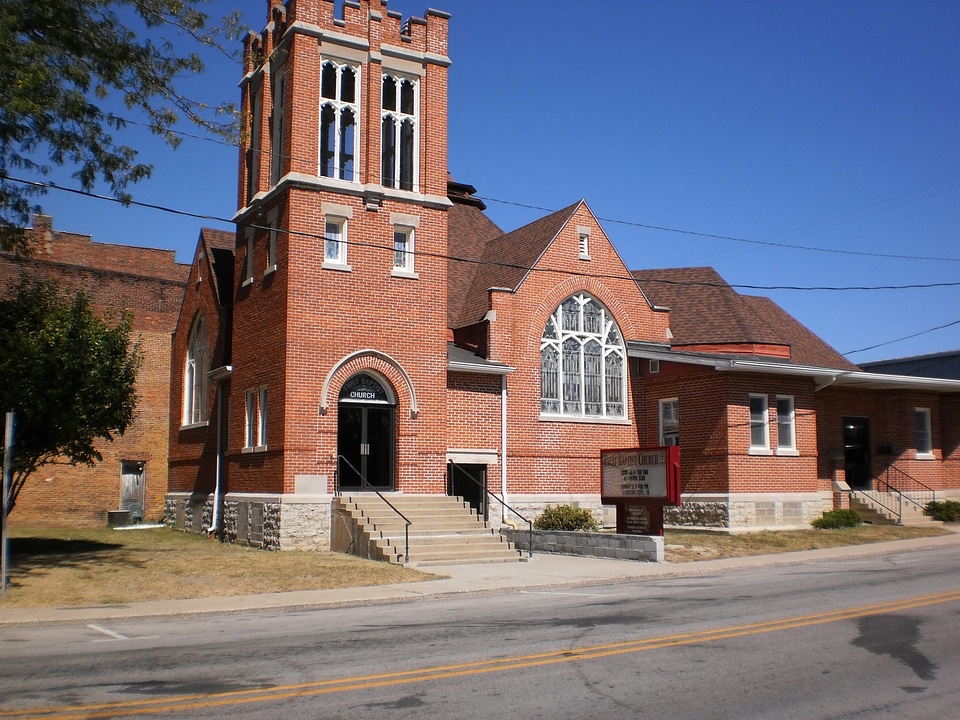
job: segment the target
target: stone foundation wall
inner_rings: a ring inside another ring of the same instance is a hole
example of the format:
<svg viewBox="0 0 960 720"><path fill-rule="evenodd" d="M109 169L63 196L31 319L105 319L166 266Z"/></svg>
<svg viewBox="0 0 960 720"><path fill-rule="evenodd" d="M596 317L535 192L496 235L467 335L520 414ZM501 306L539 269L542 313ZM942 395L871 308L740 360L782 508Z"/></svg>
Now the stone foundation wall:
<svg viewBox="0 0 960 720"><path fill-rule="evenodd" d="M284 497L280 506L280 529L279 544L281 550L327 551L331 549L331 506L333 495L301 497L295 495Z"/></svg>
<svg viewBox="0 0 960 720"><path fill-rule="evenodd" d="M520 513L528 520L532 522L549 506L569 505L578 508L589 509L599 524L603 526L605 517L604 506L601 505L599 495L539 495L519 494L508 496L507 501L510 506ZM494 528L501 528L507 526L500 520L502 506L496 500L489 500L489 524ZM516 515L512 512L507 511L507 518L520 529L527 527L525 523L520 522Z"/></svg>
<svg viewBox="0 0 960 720"><path fill-rule="evenodd" d="M680 507L664 507L664 526L679 527L722 529L733 531L806 528L825 511L834 508L833 492L820 493L772 494L747 494L704 496L693 496L684 498Z"/></svg>
<svg viewBox="0 0 960 720"><path fill-rule="evenodd" d="M618 534L533 530L533 552L596 557L611 559L654 562L663 562L664 552L663 537ZM515 530L502 528L500 533L519 550L528 552L530 544L530 534L528 530Z"/></svg>

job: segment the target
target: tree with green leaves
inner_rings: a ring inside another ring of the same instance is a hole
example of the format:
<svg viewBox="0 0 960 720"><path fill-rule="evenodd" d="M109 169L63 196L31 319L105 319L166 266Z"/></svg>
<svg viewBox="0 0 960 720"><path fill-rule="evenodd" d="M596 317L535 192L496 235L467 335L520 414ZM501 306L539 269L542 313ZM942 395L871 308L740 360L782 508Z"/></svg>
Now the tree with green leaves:
<svg viewBox="0 0 960 720"><path fill-rule="evenodd" d="M47 176L55 166L71 166L81 189L90 192L99 181L105 183L117 199L130 200L128 186L150 176L151 166L138 161L137 150L116 140L112 134L123 129L128 119L107 110L113 98L121 99L126 109L142 118L152 131L174 147L179 143L173 127L182 118L222 136L232 136L235 128L232 105L213 108L178 92L177 85L185 76L202 73L203 65L198 52L181 52L187 38L191 47L216 46L217 37L234 37L239 30L238 14L227 17L219 27L208 26L208 17L199 9L206 0L3 0L0 4L0 249L30 252L24 229L33 213L42 210L34 201L47 190L42 183L27 184L20 175Z"/></svg>
<svg viewBox="0 0 960 720"><path fill-rule="evenodd" d="M94 314L87 296L81 291L65 297L52 282L23 279L0 303L0 407L4 413L12 409L16 416L11 490L6 510L8 515L27 480L38 468L49 464L92 465L103 459L95 444L122 436L134 419L137 400L135 380L142 361L141 349L132 337L132 314L125 312L112 324Z"/></svg>

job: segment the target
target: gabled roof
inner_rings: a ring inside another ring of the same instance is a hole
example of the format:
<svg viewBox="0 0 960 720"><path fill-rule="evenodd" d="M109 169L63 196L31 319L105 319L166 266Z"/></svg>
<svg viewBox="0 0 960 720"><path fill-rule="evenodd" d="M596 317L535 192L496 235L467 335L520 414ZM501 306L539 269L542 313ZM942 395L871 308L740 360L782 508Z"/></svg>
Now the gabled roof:
<svg viewBox="0 0 960 720"><path fill-rule="evenodd" d="M723 346L729 347L731 354L743 355L745 347L758 347L757 356L777 356L776 348L789 349L789 362L795 364L849 370L858 368L768 298L740 295L711 267L636 270L633 274L653 303L670 308L671 347L679 350L709 347L714 354L724 354Z"/></svg>
<svg viewBox="0 0 960 720"><path fill-rule="evenodd" d="M453 226L450 227L448 253L457 257L477 260L469 290L456 286L451 282L448 286L448 302L450 306L450 326L456 328L481 322L488 307L488 290L494 287L516 290L564 226L568 223L583 202L582 200L511 232L487 239L483 247L483 255L468 255L469 251L477 252L478 247L469 248L460 247Z"/></svg>
<svg viewBox="0 0 960 720"><path fill-rule="evenodd" d="M464 323L459 323L464 303L467 299L475 276L480 266L477 261L482 259L487 243L496 238L503 235L503 231L484 214L482 204L479 206L465 196L462 200L451 195L452 205L448 211L448 259L447 263L448 301L448 327L457 327Z"/></svg>
<svg viewBox="0 0 960 720"><path fill-rule="evenodd" d="M206 250L213 272L212 280L217 299L221 307L232 304L232 289L234 256L236 237L234 232L202 227L200 235L200 242Z"/></svg>

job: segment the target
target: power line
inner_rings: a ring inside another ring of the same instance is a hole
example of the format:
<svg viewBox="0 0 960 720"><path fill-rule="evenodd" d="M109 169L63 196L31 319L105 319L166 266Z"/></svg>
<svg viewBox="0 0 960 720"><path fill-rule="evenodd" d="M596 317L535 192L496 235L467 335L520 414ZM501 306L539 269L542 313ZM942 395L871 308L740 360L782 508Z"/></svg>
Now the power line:
<svg viewBox="0 0 960 720"><path fill-rule="evenodd" d="M665 284L681 286L729 287L737 289L769 291L825 291L829 292L906 290L911 289L928 289L960 286L960 281L954 282L921 283L898 285L866 286L809 286L741 284L645 278L644 284ZM47 189L53 189L90 198L151 209L181 216L234 225L238 224L234 219L187 211L156 204L132 200L123 200L113 197L60 186L54 183L26 180L3 173L0 177L6 180ZM445 254L414 250L412 255L523 271L636 282L632 275L575 272L570 270L545 268L512 263L461 257ZM326 237L319 234L287 230L252 224L244 224L244 227L265 231L275 231L323 241ZM349 246L364 247L394 252L393 246L352 240L341 241Z"/></svg>
<svg viewBox="0 0 960 720"><path fill-rule="evenodd" d="M702 238L766 247L832 254L886 259L936 262L960 262L960 257L923 256L894 254L819 247L717 234L605 217L597 217L599 221L606 223ZM552 208L478 195L477 198L489 202L548 213L556 212L556 208ZM168 132L189 138L242 149L243 143L222 140L172 129ZM900 190L894 190L883 194L872 200L863 201L860 205L869 208L889 199L895 199ZM944 177L950 177L952 172L906 187L905 191L917 192L913 188ZM823 214L828 221L842 216L846 211L842 210ZM297 160L303 162L314 162L297 156L282 156L286 160ZM128 123L150 128L149 124L133 120L123 120ZM267 150L261 148L256 151L260 156L270 155ZM793 225L799 225L802 230L805 221L799 221ZM356 171L362 179L363 171ZM854 211L859 208L855 204Z"/></svg>
<svg viewBox="0 0 960 720"><path fill-rule="evenodd" d="M681 234L710 239L714 239L763 246L836 254L903 260L914 260L944 262L960 262L960 258L942 257L912 256L818 247L759 240L687 230L604 217L597 217L599 221L657 231ZM547 208L483 196L476 196L481 200L546 212L553 212Z"/></svg>
<svg viewBox="0 0 960 720"><path fill-rule="evenodd" d="M867 347L842 353L845 355L849 355L863 352L910 339L936 331L960 324L960 319L952 322L941 325L906 336Z"/></svg>

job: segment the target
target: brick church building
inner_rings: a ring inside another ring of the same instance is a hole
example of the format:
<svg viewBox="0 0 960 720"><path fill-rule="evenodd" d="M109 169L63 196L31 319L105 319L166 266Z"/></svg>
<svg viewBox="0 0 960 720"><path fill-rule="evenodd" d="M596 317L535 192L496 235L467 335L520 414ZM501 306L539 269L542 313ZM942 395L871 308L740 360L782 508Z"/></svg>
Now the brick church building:
<svg viewBox="0 0 960 720"><path fill-rule="evenodd" d="M167 522L272 548L329 548L331 505L338 493L376 488L385 494L463 494L497 525L511 514L487 502L482 485L529 517L550 503L575 502L598 511L601 449L681 444L684 502L668 521L723 528L800 526L833 505L836 482L871 483L890 462L939 490L960 488L960 382L863 373L769 300L739 295L709 268L630 272L584 200L507 233L490 221L473 188L450 177L447 164L448 19L440 10L404 20L382 0L347 0L338 17L333 0L271 1L266 29L246 41L241 89L246 144L239 157L237 232L202 231L173 339Z"/></svg>
<svg viewBox="0 0 960 720"><path fill-rule="evenodd" d="M132 511L134 518L151 522L162 520L167 483L169 430L169 385L172 332L176 324L190 267L176 262L174 251L95 242L87 235L55 230L52 216L37 214L27 232L34 251L30 256L18 257L11 253L0 253L0 288L11 289L23 277L55 281L66 294L81 290L89 296L92 309L103 318L116 320L123 309L133 314L132 335L140 344L144 362L137 377L138 403L135 420L122 437L95 444L104 459L94 466L54 464L44 466L26 482L9 519L23 527L56 526L99 527L107 523L109 511Z"/></svg>

